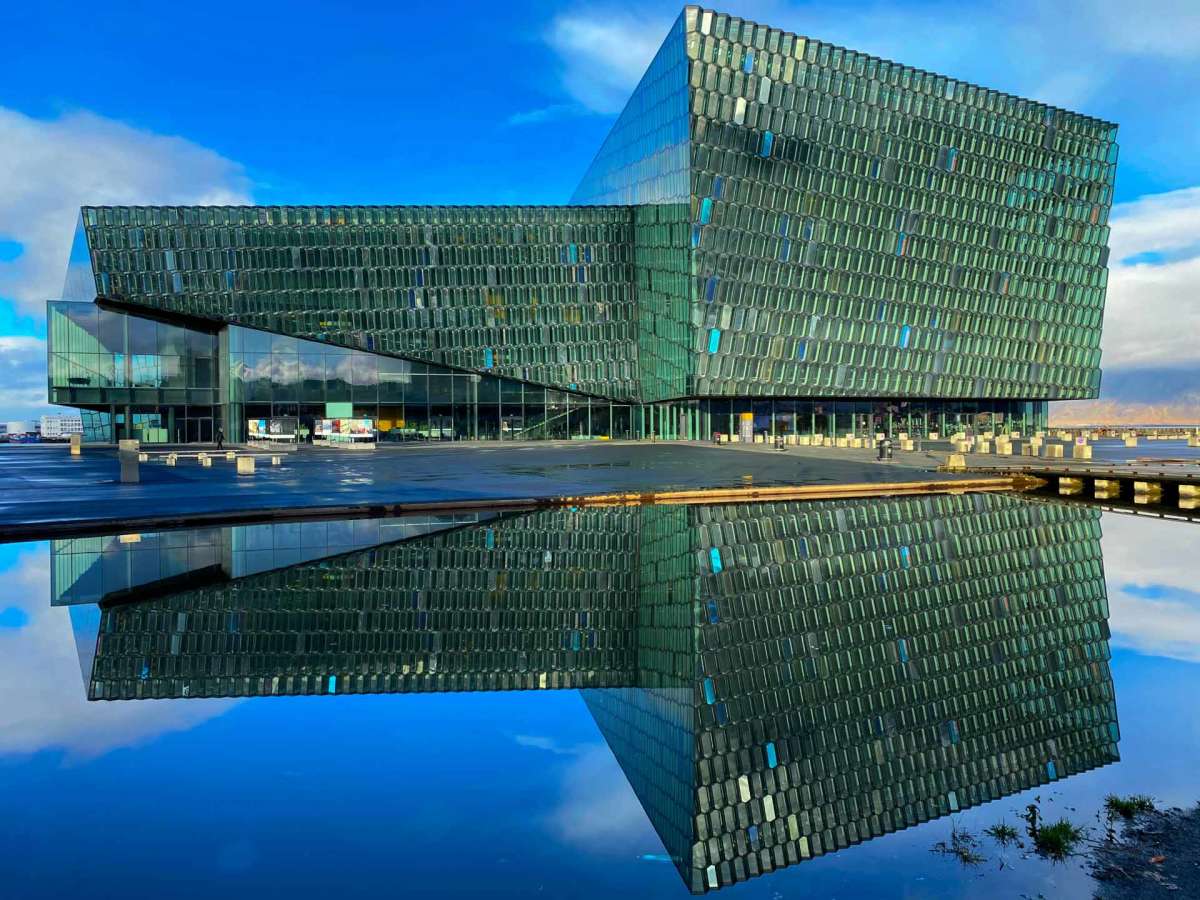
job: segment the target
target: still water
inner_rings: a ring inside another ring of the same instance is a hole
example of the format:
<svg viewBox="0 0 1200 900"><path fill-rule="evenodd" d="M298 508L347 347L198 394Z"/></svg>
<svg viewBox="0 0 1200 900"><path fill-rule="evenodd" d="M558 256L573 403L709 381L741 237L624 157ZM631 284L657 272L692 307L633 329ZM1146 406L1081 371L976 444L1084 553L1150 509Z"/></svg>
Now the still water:
<svg viewBox="0 0 1200 900"><path fill-rule="evenodd" d="M1090 897L1094 887L1081 856L1058 863L981 838L974 866L931 851L936 844L1004 822L1020 829L1027 804L1101 834L1104 795L1146 793L1163 805L1192 806L1200 795L1200 597L1192 585L1197 526L1005 496L969 495L876 500L712 506L654 506L214 528L0 546L0 808L5 812L0 895L16 898L64 897L85 888L89 897L613 897L683 897L708 890L732 897Z"/></svg>

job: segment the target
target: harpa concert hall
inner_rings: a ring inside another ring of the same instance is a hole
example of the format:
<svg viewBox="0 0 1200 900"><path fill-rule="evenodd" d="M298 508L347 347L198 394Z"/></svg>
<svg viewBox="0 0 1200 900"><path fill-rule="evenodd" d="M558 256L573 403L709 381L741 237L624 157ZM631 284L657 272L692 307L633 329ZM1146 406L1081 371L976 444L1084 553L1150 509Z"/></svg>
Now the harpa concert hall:
<svg viewBox="0 0 1200 900"><path fill-rule="evenodd" d="M62 301L49 302L49 400L83 410L89 438L176 442L245 439L249 420L292 416L303 426L330 415L371 419L380 439L707 438L714 433L836 434L1045 426L1048 400L1097 397L1111 202L1117 156L1116 125L703 9L683 10L566 206L86 207L82 211Z"/></svg>

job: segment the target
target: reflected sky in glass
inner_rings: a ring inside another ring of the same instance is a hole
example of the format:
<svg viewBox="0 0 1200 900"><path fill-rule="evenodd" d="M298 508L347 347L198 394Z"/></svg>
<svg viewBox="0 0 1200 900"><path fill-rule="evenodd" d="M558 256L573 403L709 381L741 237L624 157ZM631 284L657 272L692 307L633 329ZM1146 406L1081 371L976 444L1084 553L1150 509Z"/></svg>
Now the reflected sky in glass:
<svg viewBox="0 0 1200 900"><path fill-rule="evenodd" d="M9 812L3 878L12 897L58 897L85 883L90 897L210 897L216 884L239 895L303 897L456 896L688 896L688 890L580 693L576 690L87 702L69 609L50 606L50 545L0 546L0 793ZM1101 543L1110 609L1111 670L1120 725L1120 761L863 843L724 890L721 895L755 897L835 897L1090 896L1090 883L1077 863L1055 865L988 848L989 863L970 870L929 850L955 826L978 830L1003 819L1018 825L1017 812L1038 795L1047 814L1099 827L1095 813L1106 793L1147 793L1165 804L1192 805L1200 785L1194 766L1200 743L1194 697L1200 687L1200 600L1185 571L1195 526L1105 513Z"/></svg>

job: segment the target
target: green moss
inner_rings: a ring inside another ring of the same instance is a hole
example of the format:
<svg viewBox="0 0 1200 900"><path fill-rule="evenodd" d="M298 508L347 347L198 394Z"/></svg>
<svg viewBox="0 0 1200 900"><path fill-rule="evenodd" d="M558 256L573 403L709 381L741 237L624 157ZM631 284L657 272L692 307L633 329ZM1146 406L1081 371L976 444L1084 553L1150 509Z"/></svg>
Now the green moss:
<svg viewBox="0 0 1200 900"><path fill-rule="evenodd" d="M1072 854L1076 845L1085 837L1084 831L1065 819L1061 819L1057 822L1037 829L1033 836L1034 843L1038 852L1051 858L1061 860Z"/></svg>
<svg viewBox="0 0 1200 900"><path fill-rule="evenodd" d="M1155 806L1151 798L1144 795L1131 795L1127 797L1120 797L1116 795L1108 795L1105 800L1105 808L1111 817L1120 817L1127 820L1133 819L1136 815L1154 811Z"/></svg>
<svg viewBox="0 0 1200 900"><path fill-rule="evenodd" d="M1019 833L1014 827L1006 823L1002 822L985 829L984 833L990 837L1002 846L1007 846L1012 843L1018 843Z"/></svg>

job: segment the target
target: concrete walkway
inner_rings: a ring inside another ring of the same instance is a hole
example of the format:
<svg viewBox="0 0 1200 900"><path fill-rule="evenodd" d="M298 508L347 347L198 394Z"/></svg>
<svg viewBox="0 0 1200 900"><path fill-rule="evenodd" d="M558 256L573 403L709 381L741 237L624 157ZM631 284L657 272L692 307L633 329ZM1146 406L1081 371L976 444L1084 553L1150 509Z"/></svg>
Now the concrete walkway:
<svg viewBox="0 0 1200 900"><path fill-rule="evenodd" d="M603 493L730 487L927 481L965 477L933 471L944 454L907 454L890 463L876 462L871 451L794 447L782 452L758 445L738 446L680 442L543 442L522 444L482 443L385 445L372 453L305 448L283 456L279 467L260 457L254 476L237 476L234 464L218 457L210 468L202 468L194 458L181 458L174 468L155 460L140 465L140 484L120 484L116 451L86 448L80 457L70 457L67 447L0 447L0 539L14 540L45 525L119 523L151 517L210 516L223 513L392 504L559 497Z"/></svg>

